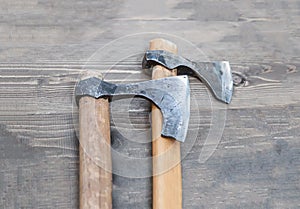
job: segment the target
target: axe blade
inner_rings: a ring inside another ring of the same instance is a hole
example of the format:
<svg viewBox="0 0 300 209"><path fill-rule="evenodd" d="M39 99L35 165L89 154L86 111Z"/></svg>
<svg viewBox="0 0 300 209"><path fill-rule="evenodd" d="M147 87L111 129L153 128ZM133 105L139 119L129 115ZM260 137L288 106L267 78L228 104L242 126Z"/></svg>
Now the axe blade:
<svg viewBox="0 0 300 209"><path fill-rule="evenodd" d="M145 70L151 70L152 65L159 64L169 69L173 69L177 68L178 75L188 75L196 77L206 84L213 94L217 99L228 104L231 100L233 92L233 82L232 78L231 69L228 61L202 62L197 63L167 51L161 50L148 50L145 54L142 65Z"/></svg>
<svg viewBox="0 0 300 209"><path fill-rule="evenodd" d="M123 97L126 96L140 96L148 99L158 106L162 113L163 117L163 125L161 135L167 137L171 137L183 143L187 135L190 112L190 94L189 81L187 76L178 76L174 77L170 77L136 83L122 84L114 84L107 82L95 77L93 77L80 81L75 88L75 94L77 105L81 97L88 96L96 98L111 97L116 96L115 99L119 96Z"/></svg>

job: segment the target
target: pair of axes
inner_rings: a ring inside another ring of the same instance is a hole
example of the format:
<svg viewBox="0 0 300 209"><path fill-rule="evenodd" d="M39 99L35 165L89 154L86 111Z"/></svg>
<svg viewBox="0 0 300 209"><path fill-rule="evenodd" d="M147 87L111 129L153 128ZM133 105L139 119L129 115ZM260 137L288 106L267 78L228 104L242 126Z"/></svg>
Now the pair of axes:
<svg viewBox="0 0 300 209"><path fill-rule="evenodd" d="M226 103L230 102L233 88L233 84L230 69L228 62L201 63L195 63L176 55L177 51L176 45L163 39L155 39L150 42L150 47L143 60L143 67L152 73L152 80L133 84L113 84L106 82L99 78L93 77L80 81L75 88L76 101L79 107L79 132L80 144L79 148L80 160L80 209L92 208L101 209L112 209L112 165L110 145L110 129L109 98L116 96L140 96L149 99L152 103L152 143L153 165L153 209L182 209L182 183L180 159L180 142L184 142L187 133L189 116L189 103L190 99L188 75L195 76L208 86L217 99ZM183 76L175 76L178 74Z"/></svg>

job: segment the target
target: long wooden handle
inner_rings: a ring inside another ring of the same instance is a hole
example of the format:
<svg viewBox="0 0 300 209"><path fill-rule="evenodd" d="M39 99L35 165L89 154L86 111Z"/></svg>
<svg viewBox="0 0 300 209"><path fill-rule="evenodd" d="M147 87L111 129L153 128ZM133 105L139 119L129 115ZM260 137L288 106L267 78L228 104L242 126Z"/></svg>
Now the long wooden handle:
<svg viewBox="0 0 300 209"><path fill-rule="evenodd" d="M80 99L79 106L79 117L80 139L80 147L79 145L80 158L80 209L112 209L112 184L111 163L110 136L110 127L109 104L107 99L96 99L89 97L84 97Z"/></svg>
<svg viewBox="0 0 300 209"><path fill-rule="evenodd" d="M152 143L153 165L153 209L182 209L182 181L180 159L180 142L174 140L169 138L161 137L162 123L162 116L160 111L154 104L152 107ZM166 40L162 39L155 39L150 42L150 50L165 50L169 51L173 53L177 53L177 49L176 45ZM178 75L176 70L171 71L159 65L153 67L152 79L164 78L163 77Z"/></svg>

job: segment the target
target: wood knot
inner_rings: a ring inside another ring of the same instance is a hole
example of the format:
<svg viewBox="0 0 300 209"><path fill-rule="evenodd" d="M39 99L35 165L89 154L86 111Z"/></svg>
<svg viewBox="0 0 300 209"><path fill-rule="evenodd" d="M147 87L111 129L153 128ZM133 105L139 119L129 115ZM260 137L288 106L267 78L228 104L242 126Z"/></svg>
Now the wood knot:
<svg viewBox="0 0 300 209"><path fill-rule="evenodd" d="M296 66L294 65L288 65L286 66L287 68L286 72L289 73L295 73L296 71Z"/></svg>
<svg viewBox="0 0 300 209"><path fill-rule="evenodd" d="M266 65L262 65L262 69L263 73L268 73L272 71L272 66Z"/></svg>
<svg viewBox="0 0 300 209"><path fill-rule="evenodd" d="M246 81L246 77L245 76L241 74L236 72L232 72L232 74L233 82L234 86L239 86L244 85Z"/></svg>

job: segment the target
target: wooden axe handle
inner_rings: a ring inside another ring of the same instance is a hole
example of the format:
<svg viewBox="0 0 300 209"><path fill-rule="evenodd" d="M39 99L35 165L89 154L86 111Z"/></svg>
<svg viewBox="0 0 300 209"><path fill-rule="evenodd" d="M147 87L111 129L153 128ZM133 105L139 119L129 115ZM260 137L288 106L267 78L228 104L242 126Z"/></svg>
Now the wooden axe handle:
<svg viewBox="0 0 300 209"><path fill-rule="evenodd" d="M111 163L110 136L110 127L109 104L108 99L96 99L89 97L82 97L79 102L79 117L80 139L80 144L79 148L80 156L80 173L79 177L80 185L80 209L112 209L112 184Z"/></svg>
<svg viewBox="0 0 300 209"><path fill-rule="evenodd" d="M153 165L153 209L182 209L182 179L181 175L180 154L180 142L176 141L176 140L164 137L161 137L162 123L162 116L160 110L154 105L152 105L152 143ZM173 53L177 53L177 46L169 41L162 39L155 39L150 42L150 50L165 50L169 51ZM159 65L153 66L152 79L157 79L170 76L177 76L177 71L175 70L171 71ZM158 173L161 174L154 175Z"/></svg>

